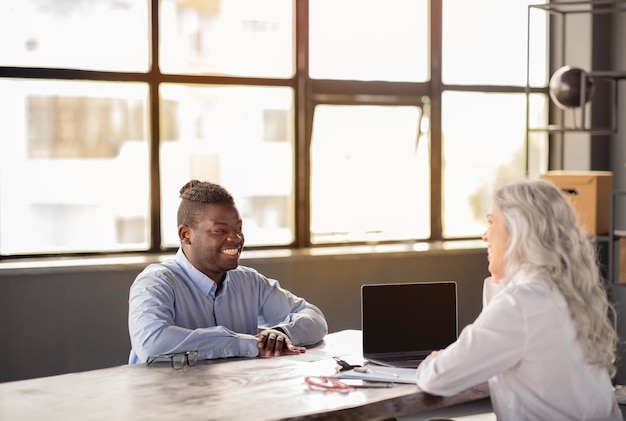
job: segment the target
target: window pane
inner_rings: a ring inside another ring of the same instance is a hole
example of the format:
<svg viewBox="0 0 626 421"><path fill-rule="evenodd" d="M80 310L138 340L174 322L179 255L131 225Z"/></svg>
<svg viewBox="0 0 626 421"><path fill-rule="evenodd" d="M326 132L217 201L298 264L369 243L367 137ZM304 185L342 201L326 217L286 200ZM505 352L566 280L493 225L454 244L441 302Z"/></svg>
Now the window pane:
<svg viewBox="0 0 626 421"><path fill-rule="evenodd" d="M444 170L443 219L444 237L461 237L481 235L485 229L486 215L491 203L492 188L497 184L525 177L525 163L526 99L524 94L471 93L452 92L444 92L442 100L442 121ZM531 136L531 176L535 176L547 169L547 159L540 163L538 157L547 157L547 143L546 136ZM531 115L534 121L545 117L546 100L544 95L534 95L531 102Z"/></svg>
<svg viewBox="0 0 626 421"><path fill-rule="evenodd" d="M328 106L316 106L314 121L311 151L311 234L313 243L334 243L356 241L373 241L422 239L430 237L430 180L427 136L422 136L419 145L417 135L421 112L420 108L407 106Z"/></svg>
<svg viewBox="0 0 626 421"><path fill-rule="evenodd" d="M547 131L528 131L528 138L529 150L528 173L529 177L536 178L548 169L549 155L548 141L549 139ZM535 94L529 96L530 100L529 105L530 114L529 115L529 129L545 128L548 121L548 114L549 100L547 95Z"/></svg>
<svg viewBox="0 0 626 421"><path fill-rule="evenodd" d="M527 57L528 5L543 2L534 0L477 0L473 1L461 0L443 0L442 79L446 84L473 84L526 86ZM532 68L531 79L536 84L544 84L547 75L546 12L543 17L531 14Z"/></svg>
<svg viewBox="0 0 626 421"><path fill-rule="evenodd" d="M204 0L200 1L184 0L162 0L160 10L161 38L161 69L167 73L204 74L220 74L236 76L279 77L287 78L292 76L294 71L294 9L293 0Z"/></svg>
<svg viewBox="0 0 626 421"><path fill-rule="evenodd" d="M27 0L1 0L0 8L0 65L11 66L68 68L119 71L146 71L149 65L148 42L148 0L109 0L87 1Z"/></svg>
<svg viewBox="0 0 626 421"><path fill-rule="evenodd" d="M529 19L530 35L524 51L527 51L529 72L528 72L529 82L531 86L546 86L548 83L548 75L549 71L548 67L549 57L548 45L549 31L549 16L545 11L535 8L531 8L526 13L526 19ZM546 1L529 1L528 4L539 4L546 3Z"/></svg>
<svg viewBox="0 0 626 421"><path fill-rule="evenodd" d="M50 253L68 251L87 251L145 249L148 243L148 153L146 136L147 118L147 85L132 83L33 81L0 79L0 106L3 111L3 140L0 144L0 250L2 254Z"/></svg>
<svg viewBox="0 0 626 421"><path fill-rule="evenodd" d="M310 77L321 79L368 80L421 82L429 79L429 21L428 2L424 0L387 0L383 2L370 0L317 0L309 2L310 14Z"/></svg>
<svg viewBox="0 0 626 421"><path fill-rule="evenodd" d="M294 178L294 165L293 90L281 87L195 86L166 84L161 87L161 155L162 223L163 243L167 246L177 246L179 242L177 234L176 214L179 202L179 189L192 178L218 183L225 187L234 197L243 220L243 227L247 245L282 245L291 243L294 238Z"/></svg>

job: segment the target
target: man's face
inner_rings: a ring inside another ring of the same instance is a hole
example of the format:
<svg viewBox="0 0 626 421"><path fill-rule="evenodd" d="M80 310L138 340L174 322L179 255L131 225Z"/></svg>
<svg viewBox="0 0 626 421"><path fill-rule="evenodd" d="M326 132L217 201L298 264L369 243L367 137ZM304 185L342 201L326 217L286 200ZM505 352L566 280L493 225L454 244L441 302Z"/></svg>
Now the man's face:
<svg viewBox="0 0 626 421"><path fill-rule="evenodd" d="M244 242L244 237L242 231L242 221L235 206L222 204L206 204L198 217L198 223L195 229L183 225L179 226L179 236L187 259L199 270L216 282L221 282L224 278L227 271L237 267Z"/></svg>

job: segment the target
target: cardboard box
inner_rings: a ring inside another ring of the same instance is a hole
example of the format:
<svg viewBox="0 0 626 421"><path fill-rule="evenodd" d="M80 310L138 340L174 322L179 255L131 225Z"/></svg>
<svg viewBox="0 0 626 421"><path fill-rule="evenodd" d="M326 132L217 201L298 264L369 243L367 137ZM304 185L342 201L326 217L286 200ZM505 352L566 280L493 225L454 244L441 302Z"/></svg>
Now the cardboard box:
<svg viewBox="0 0 626 421"><path fill-rule="evenodd" d="M609 171L549 171L541 176L541 178L550 181L563 190L570 199L578 215L582 227L590 236L607 235L610 230L610 204L613 187L613 174Z"/></svg>

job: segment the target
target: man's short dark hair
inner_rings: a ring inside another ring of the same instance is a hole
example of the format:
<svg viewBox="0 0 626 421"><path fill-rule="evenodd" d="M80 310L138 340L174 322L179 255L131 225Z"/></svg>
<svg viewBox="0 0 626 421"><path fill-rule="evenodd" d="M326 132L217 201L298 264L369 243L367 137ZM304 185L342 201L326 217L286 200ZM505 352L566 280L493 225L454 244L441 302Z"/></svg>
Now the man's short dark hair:
<svg viewBox="0 0 626 421"><path fill-rule="evenodd" d="M185 225L195 229L197 225L199 211L207 204L222 204L235 205L234 200L231 194L221 186L210 182L195 180L191 180L181 188L180 193L181 202L178 211L178 225Z"/></svg>

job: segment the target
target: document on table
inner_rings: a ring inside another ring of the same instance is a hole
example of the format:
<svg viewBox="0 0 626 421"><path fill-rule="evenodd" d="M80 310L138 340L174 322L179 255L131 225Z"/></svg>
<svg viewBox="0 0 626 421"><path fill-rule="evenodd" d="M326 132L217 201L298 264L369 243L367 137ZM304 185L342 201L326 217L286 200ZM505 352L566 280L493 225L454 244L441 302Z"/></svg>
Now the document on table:
<svg viewBox="0 0 626 421"><path fill-rule="evenodd" d="M395 383L399 383L416 384L416 369L412 368L404 368L394 367L378 366L370 365L372 366L358 367L354 369L340 372L336 374L336 377L343 379L358 379L371 381Z"/></svg>

